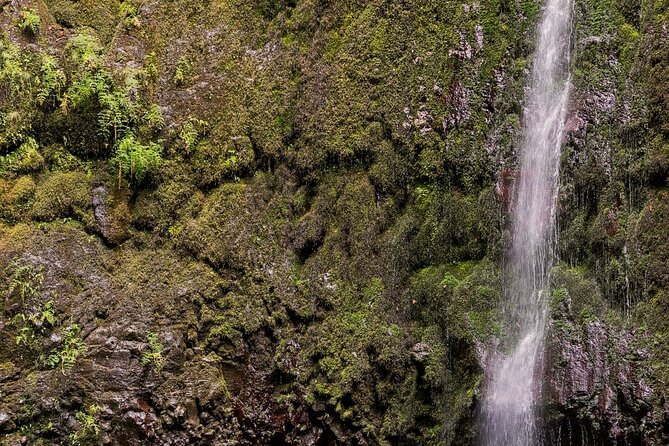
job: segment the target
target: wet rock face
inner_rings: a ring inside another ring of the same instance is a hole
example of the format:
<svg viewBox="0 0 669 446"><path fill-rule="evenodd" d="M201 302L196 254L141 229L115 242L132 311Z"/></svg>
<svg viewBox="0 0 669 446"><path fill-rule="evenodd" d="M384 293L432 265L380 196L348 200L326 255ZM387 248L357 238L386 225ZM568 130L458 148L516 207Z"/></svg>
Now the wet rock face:
<svg viewBox="0 0 669 446"><path fill-rule="evenodd" d="M94 212L95 222L100 233L107 243L112 245L116 245L124 241L130 236L129 232L131 220L130 210L126 198L122 192L118 190L113 194L107 186L101 185L96 187L92 191L92 203Z"/></svg>
<svg viewBox="0 0 669 446"><path fill-rule="evenodd" d="M613 330L601 322L591 322L581 326L573 321L555 320L550 327L546 350L546 378L544 390L548 405L548 435L553 443L564 445L580 444L595 445L635 444L659 445L664 440L653 431L664 422L666 414L653 409L652 401L659 397L648 383L649 351L642 346L644 335L640 332Z"/></svg>
<svg viewBox="0 0 669 446"><path fill-rule="evenodd" d="M108 198L109 194L108 188L104 186L95 187L92 192L93 196L92 201L94 212L95 220L101 233L104 235L109 233L110 227L107 207L105 202Z"/></svg>
<svg viewBox="0 0 669 446"><path fill-rule="evenodd" d="M83 444L126 445L242 445L283 444L319 446L333 445L348 434L331 421L302 404L287 404L277 401L277 384L271 368L274 346L265 336L256 335L247 343L232 344L217 330L212 331L212 301L221 298L221 285L212 271L200 263L185 262L173 251L137 251L133 249L111 249L76 228L57 227L26 231L18 244L0 236L0 264L7 265L16 259L41 274L34 293L22 301L15 295L3 293L4 308L0 313L0 445L40 444L41 438L60 439L77 435ZM16 314L34 315L47 301L51 301L56 320L42 329L35 328L34 338L27 344L14 342L19 330L13 321ZM43 358L62 350L66 327L72 324L81 327L80 338L85 347L70 366L52 368ZM204 347L219 344L207 341L214 331L221 338L218 353Z"/></svg>

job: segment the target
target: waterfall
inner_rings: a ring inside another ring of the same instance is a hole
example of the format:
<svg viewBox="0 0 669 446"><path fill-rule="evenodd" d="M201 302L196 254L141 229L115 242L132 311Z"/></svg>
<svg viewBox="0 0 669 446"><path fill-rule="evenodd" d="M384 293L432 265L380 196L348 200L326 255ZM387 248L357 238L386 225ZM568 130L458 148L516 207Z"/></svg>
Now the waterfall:
<svg viewBox="0 0 669 446"><path fill-rule="evenodd" d="M488 360L485 369L486 376L479 438L482 446L530 446L542 443L536 424L535 402L540 391L542 378L541 360L547 312L548 274L553 262L556 239L556 227L555 220L557 197L560 152L570 84L569 71L572 0L546 0L537 32L536 47L523 118L523 138L521 168L515 184L515 200L513 208L513 235L506 273L504 319L513 347L508 355L497 354Z"/></svg>

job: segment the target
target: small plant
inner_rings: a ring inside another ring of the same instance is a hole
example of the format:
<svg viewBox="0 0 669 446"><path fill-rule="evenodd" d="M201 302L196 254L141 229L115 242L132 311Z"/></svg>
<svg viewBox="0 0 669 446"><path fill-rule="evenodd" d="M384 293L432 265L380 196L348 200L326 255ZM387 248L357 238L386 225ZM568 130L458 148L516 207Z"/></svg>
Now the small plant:
<svg viewBox="0 0 669 446"><path fill-rule="evenodd" d="M90 34L84 33L80 33L70 39L65 48L71 62L80 70L80 74L84 71L93 71L103 66L103 49L98 39Z"/></svg>
<svg viewBox="0 0 669 446"><path fill-rule="evenodd" d="M139 28L141 24L139 17L139 12L137 7L132 0L122 0L119 5L119 13L124 22L125 28Z"/></svg>
<svg viewBox="0 0 669 446"><path fill-rule="evenodd" d="M158 338L157 334L153 332L148 332L146 338L147 338L148 350L143 353L141 360L142 365L147 366L151 365L154 369L159 372L162 368L163 364L163 358L162 353L163 347Z"/></svg>
<svg viewBox="0 0 669 446"><path fill-rule="evenodd" d="M36 9L26 9L21 9L21 19L18 24L19 28L20 28L25 32L30 34L34 36L38 34L41 24L41 19Z"/></svg>
<svg viewBox="0 0 669 446"><path fill-rule="evenodd" d="M58 323L58 318L55 310L53 307L53 301L50 301L39 307L36 312L28 316L24 313L18 313L12 320L13 324L19 327L16 339L16 345L32 346L36 340L38 334L43 334L46 328L54 326Z"/></svg>
<svg viewBox="0 0 669 446"><path fill-rule="evenodd" d="M143 145L135 138L134 134L129 133L118 143L115 157L115 161L118 166L119 182L123 173L132 183L140 183L146 176L157 168L162 161L161 153L162 149L160 145L152 142L147 145Z"/></svg>
<svg viewBox="0 0 669 446"><path fill-rule="evenodd" d="M206 133L208 122L196 118L190 117L184 125L179 133L179 137L183 143L185 151L190 154L197 146L202 138Z"/></svg>
<svg viewBox="0 0 669 446"><path fill-rule="evenodd" d="M79 424L78 430L70 435L70 445L73 446L82 446L80 445L95 443L99 436L100 431L97 416L102 407L94 404L88 407L88 410L77 411L75 417Z"/></svg>
<svg viewBox="0 0 669 446"><path fill-rule="evenodd" d="M185 56L183 56L178 59L176 67L175 74L173 79L174 83L178 86L183 86L187 84L191 76L193 68L193 63Z"/></svg>
<svg viewBox="0 0 669 446"><path fill-rule="evenodd" d="M79 336L81 329L77 324L72 324L65 329L62 348L58 351L49 355L45 361L46 365L52 368L60 367L63 374L68 370L74 366L79 356L83 355L87 351L87 347L84 341Z"/></svg>
<svg viewBox="0 0 669 446"><path fill-rule="evenodd" d="M127 132L132 121L134 110L134 105L125 91L119 90L110 91L106 88L98 91L98 99L101 109L98 115L98 123L101 135L105 137L112 137L113 142L118 140L119 136Z"/></svg>
<svg viewBox="0 0 669 446"><path fill-rule="evenodd" d="M12 259L7 269L10 279L8 290L9 296L19 296L24 303L26 300L37 296L39 288L43 282L43 276L42 267L32 265L19 257Z"/></svg>
<svg viewBox="0 0 669 446"><path fill-rule="evenodd" d="M160 107L156 104L152 104L150 108L146 112L143 117L144 124L152 131L159 131L164 127L165 123Z"/></svg>
<svg viewBox="0 0 669 446"><path fill-rule="evenodd" d="M54 103L66 81L66 77L63 71L59 68L55 58L49 55L43 55L41 58L41 65L40 69L41 73L39 89L37 96L38 104L41 105L45 103L49 98L53 98Z"/></svg>

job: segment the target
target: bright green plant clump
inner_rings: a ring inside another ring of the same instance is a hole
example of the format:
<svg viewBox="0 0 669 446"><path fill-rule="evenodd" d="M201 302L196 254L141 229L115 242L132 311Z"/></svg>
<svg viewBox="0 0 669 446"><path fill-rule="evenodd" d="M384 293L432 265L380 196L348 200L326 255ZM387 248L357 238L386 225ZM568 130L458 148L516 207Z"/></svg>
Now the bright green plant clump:
<svg viewBox="0 0 669 446"><path fill-rule="evenodd" d="M164 360L162 353L163 347L158 338L157 334L153 332L149 332L146 337L148 345L147 344L148 349L143 353L141 361L142 365L147 366L152 366L156 371L160 371L162 368Z"/></svg>
<svg viewBox="0 0 669 446"><path fill-rule="evenodd" d="M32 346L37 340L37 334L44 334L46 328L55 326L58 322L58 318L55 310L53 307L53 301L50 301L45 304L38 307L37 311L29 315L22 313L17 314L13 319L14 324L19 326L18 333L16 336L16 345Z"/></svg>
<svg viewBox="0 0 669 446"><path fill-rule="evenodd" d="M160 145L152 142L147 145L141 144L131 132L118 143L115 158L118 169L119 179L123 175L130 181L136 184L141 182L145 177L157 169L162 161L161 153L162 149Z"/></svg>
<svg viewBox="0 0 669 446"><path fill-rule="evenodd" d="M125 27L129 29L134 28L139 28L141 24L139 17L139 11L137 7L133 1L129 0L122 0L119 5L119 13L124 23Z"/></svg>
<svg viewBox="0 0 669 446"><path fill-rule="evenodd" d="M189 81L192 73L193 68L193 64L187 57L182 56L177 62L175 73L173 79L174 83L178 86L182 86L186 85Z"/></svg>
<svg viewBox="0 0 669 446"><path fill-rule="evenodd" d="M70 435L70 446L81 446L89 444L96 444L100 433L100 428L98 424L98 414L102 408L94 403L85 410L76 411L75 417L79 425L78 429Z"/></svg>
<svg viewBox="0 0 669 446"><path fill-rule="evenodd" d="M40 29L41 23L41 19L36 9L23 9L21 12L21 19L18 24L19 28L20 28L25 32L33 35L37 35Z"/></svg>
<svg viewBox="0 0 669 446"><path fill-rule="evenodd" d="M192 153L202 139L207 133L208 122L196 118L190 117L184 125L179 133L179 137L187 154Z"/></svg>

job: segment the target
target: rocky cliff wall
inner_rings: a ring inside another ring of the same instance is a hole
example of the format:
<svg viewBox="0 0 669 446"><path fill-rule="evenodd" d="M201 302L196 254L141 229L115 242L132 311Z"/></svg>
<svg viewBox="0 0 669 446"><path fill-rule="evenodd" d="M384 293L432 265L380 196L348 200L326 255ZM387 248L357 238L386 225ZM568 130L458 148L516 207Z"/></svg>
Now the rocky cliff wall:
<svg viewBox="0 0 669 446"><path fill-rule="evenodd" d="M4 444L464 445L473 443L482 382L481 354L504 333L497 314L520 127L523 93L539 6L535 1L292 1L242 0L180 1L6 0L1 3L0 80L0 255L3 277L0 323L0 441ZM667 439L666 387L669 321L664 311L669 281L667 99L667 7L663 1L578 0L575 9L573 93L563 158L559 215L561 260L553 275L553 318L544 361L548 372L543 404L549 441L566 444L665 444Z"/></svg>

